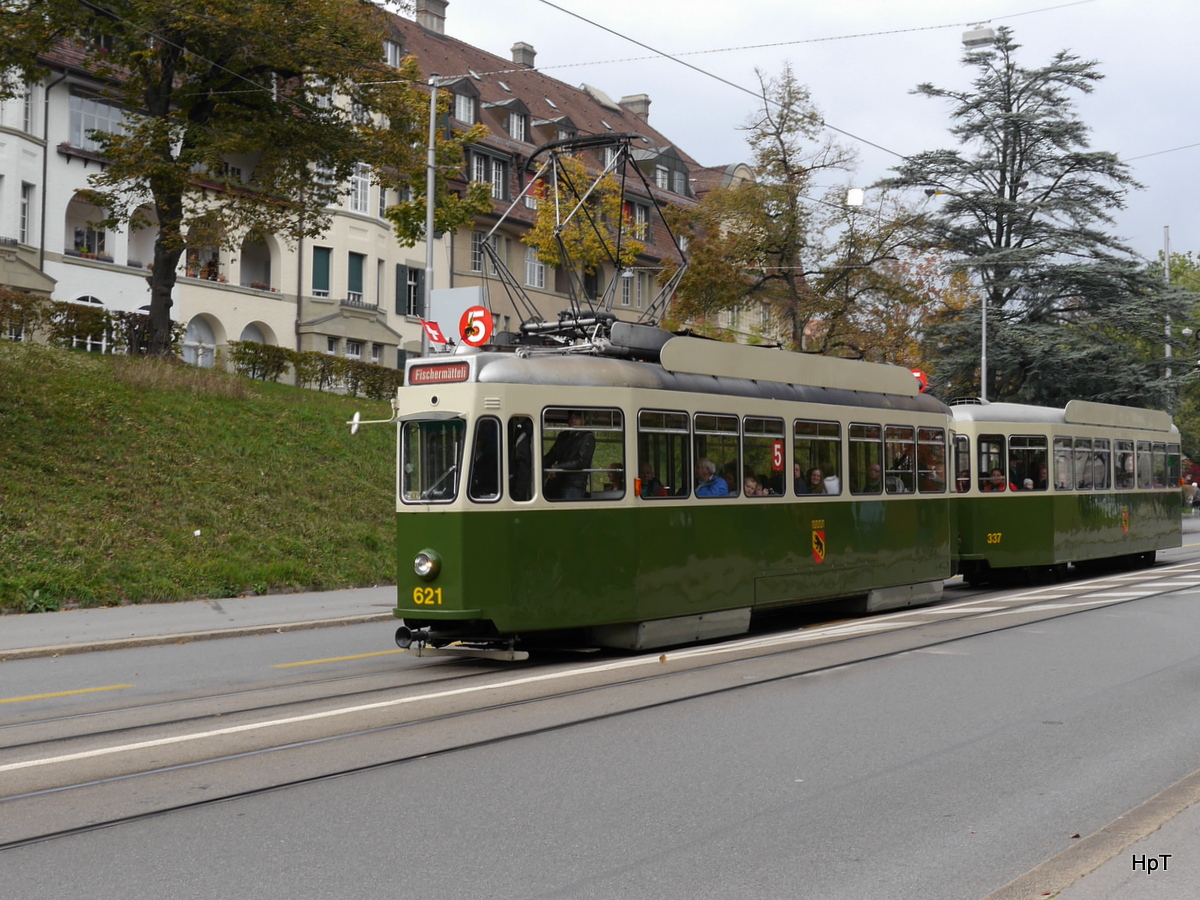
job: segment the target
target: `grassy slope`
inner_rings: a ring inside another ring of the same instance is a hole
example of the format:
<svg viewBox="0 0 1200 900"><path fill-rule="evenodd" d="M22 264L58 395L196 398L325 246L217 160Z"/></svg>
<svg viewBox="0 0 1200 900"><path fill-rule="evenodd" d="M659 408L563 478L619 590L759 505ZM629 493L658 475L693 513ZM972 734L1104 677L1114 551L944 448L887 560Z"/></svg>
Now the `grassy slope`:
<svg viewBox="0 0 1200 900"><path fill-rule="evenodd" d="M208 370L0 341L0 608L34 610L75 602L90 605L236 595L241 592L365 585L393 580L394 429L384 426L364 428L353 439L343 423L359 408L367 419L387 417L387 405L259 382Z"/></svg>

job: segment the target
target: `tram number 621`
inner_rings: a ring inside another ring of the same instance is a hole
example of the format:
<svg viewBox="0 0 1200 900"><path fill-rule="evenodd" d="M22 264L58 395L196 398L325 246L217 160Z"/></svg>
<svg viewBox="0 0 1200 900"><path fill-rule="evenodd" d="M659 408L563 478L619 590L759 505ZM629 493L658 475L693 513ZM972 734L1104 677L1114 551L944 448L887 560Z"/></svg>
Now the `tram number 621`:
<svg viewBox="0 0 1200 900"><path fill-rule="evenodd" d="M442 605L442 588L420 587L415 587L413 593L413 602L417 605Z"/></svg>
<svg viewBox="0 0 1200 900"><path fill-rule="evenodd" d="M995 533L988 533L986 537L986 542L989 544L997 544L1001 543L1003 533L997 532Z"/></svg>

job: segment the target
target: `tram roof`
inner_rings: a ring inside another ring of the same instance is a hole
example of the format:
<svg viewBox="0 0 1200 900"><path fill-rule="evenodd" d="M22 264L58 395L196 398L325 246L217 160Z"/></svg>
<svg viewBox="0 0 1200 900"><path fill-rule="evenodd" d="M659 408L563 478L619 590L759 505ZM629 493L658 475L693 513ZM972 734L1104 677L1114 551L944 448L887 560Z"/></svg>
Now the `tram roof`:
<svg viewBox="0 0 1200 900"><path fill-rule="evenodd" d="M438 359L470 362L470 374L463 380L476 382L584 387L618 387L806 402L839 405L946 413L947 409L937 398L919 393L917 383L909 370L900 367L710 341L688 337L673 337L663 345L659 363L575 353L518 355L511 353L480 352ZM429 359L410 361L408 383L413 383L411 372Z"/></svg>
<svg viewBox="0 0 1200 900"><path fill-rule="evenodd" d="M1072 400L1063 408L1006 403L955 404L951 408L956 421L987 423L1014 423L1101 426L1148 430L1179 434L1167 412L1079 400Z"/></svg>

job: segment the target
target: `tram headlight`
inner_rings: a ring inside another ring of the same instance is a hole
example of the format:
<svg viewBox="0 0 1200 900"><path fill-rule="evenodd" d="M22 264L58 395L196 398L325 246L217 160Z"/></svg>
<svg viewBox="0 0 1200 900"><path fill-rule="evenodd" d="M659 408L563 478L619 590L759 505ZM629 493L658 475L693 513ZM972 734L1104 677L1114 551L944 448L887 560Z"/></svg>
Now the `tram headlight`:
<svg viewBox="0 0 1200 900"><path fill-rule="evenodd" d="M418 553L414 559L413 567L416 575L423 580L431 581L437 577L441 569L441 557L434 550L426 549Z"/></svg>

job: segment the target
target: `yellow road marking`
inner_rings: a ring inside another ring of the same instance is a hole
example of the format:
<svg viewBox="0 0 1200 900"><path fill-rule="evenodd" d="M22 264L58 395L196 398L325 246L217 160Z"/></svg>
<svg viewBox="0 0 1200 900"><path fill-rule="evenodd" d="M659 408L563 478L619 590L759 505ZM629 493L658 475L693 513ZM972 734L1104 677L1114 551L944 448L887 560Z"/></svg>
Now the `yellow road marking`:
<svg viewBox="0 0 1200 900"><path fill-rule="evenodd" d="M69 696L83 694L132 688L134 685L116 685L112 686L98 687L19 697L0 699L0 704L12 703Z"/></svg>
<svg viewBox="0 0 1200 900"><path fill-rule="evenodd" d="M402 649L383 651L339 657L322 659L307 661L273 665L271 668L286 668L313 665L333 662L355 660L394 654L406 652Z"/></svg>

